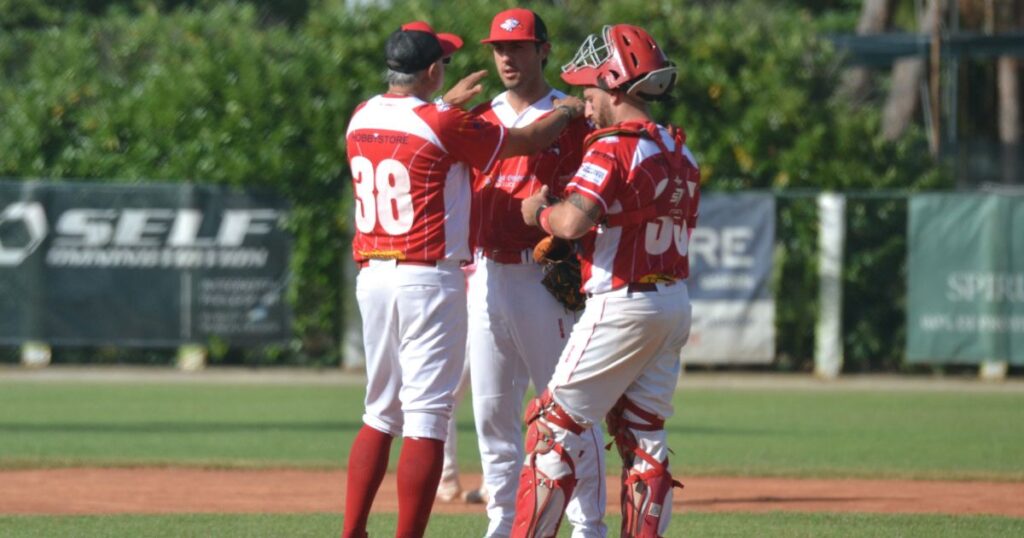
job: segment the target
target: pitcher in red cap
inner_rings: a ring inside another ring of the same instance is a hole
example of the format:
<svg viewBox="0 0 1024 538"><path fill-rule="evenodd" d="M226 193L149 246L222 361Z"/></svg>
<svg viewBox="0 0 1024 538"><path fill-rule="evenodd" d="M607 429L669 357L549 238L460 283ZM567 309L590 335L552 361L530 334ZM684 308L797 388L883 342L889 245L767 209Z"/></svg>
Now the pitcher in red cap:
<svg viewBox="0 0 1024 538"><path fill-rule="evenodd" d="M558 103L558 112L523 128L508 128L483 121L456 107L431 103L429 98L443 86L449 57L463 44L459 36L435 32L426 22L410 22L391 33L385 46L387 92L360 104L347 125L346 146L354 199L352 255L360 269L356 284L356 295L362 317L367 374L364 421L352 445L348 466L343 537L365 537L369 511L388 466L389 448L394 437L403 436L397 471L399 505L397 537L423 537L440 477L443 447L453 403L452 392L463 368L466 332L466 288L461 266L472 260L469 244L470 167L488 171L502 158L535 152L552 144L561 130L582 115L584 103L572 97ZM480 91L477 83L486 73L481 71L461 80L452 90L464 100Z"/></svg>
<svg viewBox="0 0 1024 538"><path fill-rule="evenodd" d="M589 431L604 419L623 462L621 504L623 518L620 536L630 538L657 538L666 534L672 508L673 488L682 486L671 476L664 423L673 413L672 398L680 372L680 350L690 336L691 308L684 279L688 276L688 241L697 219L699 170L681 129L654 123L647 102L667 97L674 84L677 71L657 43L643 28L621 24L605 27L601 34L590 36L563 70L563 81L583 87L588 116L599 128L586 139L583 159L558 202L550 203L545 189L521 203L523 222L578 244L586 306L573 331L545 391L527 408L526 464L521 475L513 537L555 537L565 499L580 486L575 455L590 446Z"/></svg>
<svg viewBox="0 0 1024 538"><path fill-rule="evenodd" d="M509 537L516 512L516 489L523 464L522 403L529 384L543 391L579 314L558 302L542 284L546 269L534 261L531 250L546 233L521 221L521 201L544 188L559 195L581 162L583 140L591 129L582 117L571 124L554 143L533 154L499 159L490 169L474 169L471 229L475 268L468 281L468 359L470 363L473 410L483 470L483 488L466 493L467 501L486 501L489 522L486 537ZM550 87L543 73L551 51L545 22L534 11L519 8L502 11L493 17L487 37L480 42L490 46L497 73L506 90L471 111L489 124L506 128L531 126L553 114L563 93ZM585 433L587 447L574 454L577 476L583 486L576 495L566 496L568 518L577 537L602 537L607 534L603 519L605 500L602 434L599 427Z"/></svg>

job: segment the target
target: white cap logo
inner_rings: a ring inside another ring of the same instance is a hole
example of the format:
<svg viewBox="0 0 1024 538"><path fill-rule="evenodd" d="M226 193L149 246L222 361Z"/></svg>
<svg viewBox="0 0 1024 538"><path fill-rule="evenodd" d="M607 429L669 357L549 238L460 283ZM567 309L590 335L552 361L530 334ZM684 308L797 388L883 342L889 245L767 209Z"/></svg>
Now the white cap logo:
<svg viewBox="0 0 1024 538"><path fill-rule="evenodd" d="M511 32L515 29L520 26L520 22L514 18L507 18L499 27L507 32Z"/></svg>

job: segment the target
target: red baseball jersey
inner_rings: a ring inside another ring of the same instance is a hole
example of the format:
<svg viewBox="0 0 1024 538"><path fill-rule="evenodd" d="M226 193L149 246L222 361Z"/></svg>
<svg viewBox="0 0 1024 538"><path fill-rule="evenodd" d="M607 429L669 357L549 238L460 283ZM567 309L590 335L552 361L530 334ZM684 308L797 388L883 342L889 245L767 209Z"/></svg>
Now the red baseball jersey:
<svg viewBox="0 0 1024 538"><path fill-rule="evenodd" d="M597 202L608 216L633 211L652 205L672 180L680 179L686 183L681 206L686 208L686 218L678 222L664 215L638 224L618 226L600 226L580 239L581 250L580 254L584 292L595 293L612 290L633 282L654 282L686 278L688 274L688 247L689 233L696 224L699 195L699 171L695 158L684 144L681 170L672 170L668 160L654 140L640 136L606 134L615 130L634 130L646 124L639 122L628 122L594 133L592 142L586 148L582 164L566 189L566 193L576 193ZM667 151L675 150L675 141L664 127L656 126Z"/></svg>
<svg viewBox="0 0 1024 538"><path fill-rule="evenodd" d="M505 141L507 130L502 126L486 122L457 108L427 103L416 97L384 94L375 97L357 107L347 129L346 142L355 200L355 235L353 241L353 256L357 262L373 259L392 259L422 261L450 259L465 261L472 259L468 244L471 167L490 171Z"/></svg>
<svg viewBox="0 0 1024 538"><path fill-rule="evenodd" d="M552 195L558 196L578 168L582 157L583 141L591 130L587 121L581 118L569 124L554 144L537 154L506 158L498 161L489 171L474 170L471 227L471 244L486 250L519 251L532 247L546 234L538 228L526 225L521 218L521 201L547 184ZM491 123L509 128L517 128L527 126L553 110L552 99L565 97L564 93L554 90L528 107L521 113L516 113L508 101L506 91L490 101L477 106L472 113Z"/></svg>

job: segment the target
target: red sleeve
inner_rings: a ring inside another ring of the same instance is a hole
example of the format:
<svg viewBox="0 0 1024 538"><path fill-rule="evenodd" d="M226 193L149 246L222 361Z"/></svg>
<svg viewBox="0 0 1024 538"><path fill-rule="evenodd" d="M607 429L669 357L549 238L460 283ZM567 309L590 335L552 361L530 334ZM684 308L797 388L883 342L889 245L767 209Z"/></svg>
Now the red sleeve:
<svg viewBox="0 0 1024 538"><path fill-rule="evenodd" d="M599 140L588 147L582 159L582 163L565 190L565 194L577 193L598 203L604 211L608 212L608 202L615 200L615 192L622 180L622 171L614 154L615 144Z"/></svg>
<svg viewBox="0 0 1024 538"><path fill-rule="evenodd" d="M439 107L437 113L439 137L447 152L457 159L485 172L490 170L507 140L507 128L488 122L478 115L474 115L455 107Z"/></svg>
<svg viewBox="0 0 1024 538"><path fill-rule="evenodd" d="M559 160L555 172L556 180L559 190L563 190L569 181L574 176L581 165L585 139L592 130L588 120L580 118L571 123L561 134L558 140Z"/></svg>

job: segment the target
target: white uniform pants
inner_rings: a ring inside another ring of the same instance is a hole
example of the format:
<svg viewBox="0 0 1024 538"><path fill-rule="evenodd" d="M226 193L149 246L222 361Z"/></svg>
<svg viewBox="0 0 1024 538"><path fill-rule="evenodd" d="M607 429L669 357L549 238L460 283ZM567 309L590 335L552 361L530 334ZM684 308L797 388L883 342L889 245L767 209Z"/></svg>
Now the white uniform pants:
<svg viewBox="0 0 1024 538"><path fill-rule="evenodd" d="M548 386L555 400L578 422L585 425L600 424L621 395L626 394L637 406L668 419L673 413L672 398L680 372L680 350L689 337L691 321L691 307L685 283L677 282L670 285L658 284L658 291L629 293L626 288L595 295L587 300L585 311L576 325Z"/></svg>
<svg viewBox="0 0 1024 538"><path fill-rule="evenodd" d="M667 419L673 414L672 398L681 368L679 355L690 334L691 308L685 283L678 282L671 285L658 284L658 291L630 293L626 287L588 298L584 313L576 325L548 386L556 402L578 423L587 426L600 424L623 393L639 407ZM669 457L665 430L646 431L634 430L639 447L660 462ZM556 440L570 453L585 449L590 442L586 435L577 435L557 426L551 426ZM558 477L568 472L554 450L537 458L538 467L551 477ZM650 466L638 457L633 465L637 472L645 472ZM661 522L666 529L671 513L666 513ZM664 505L670 511L671 491ZM627 418L634 420L638 418L627 412Z"/></svg>
<svg viewBox="0 0 1024 538"><path fill-rule="evenodd" d="M487 536L509 536L514 518L518 481L524 458L523 442L522 404L528 384L532 381L539 393L548 384L560 353L572 329L576 314L565 310L542 285L543 267L533 263L503 264L478 256L476 260L476 271L469 278L469 353L474 413L485 483L491 495L487 508L489 523ZM589 447L576 462L577 474L581 482L567 509L567 518L574 526L573 537L605 536L603 517L606 495L604 480L604 454L600 427L590 431L584 441Z"/></svg>
<svg viewBox="0 0 1024 538"><path fill-rule="evenodd" d="M393 261L373 261L357 275L356 295L362 317L367 374L364 423L378 430L396 436L445 440L453 404L453 393L459 380L465 358L466 320L466 297L464 276L457 263L443 262L436 266L397 264Z"/></svg>

